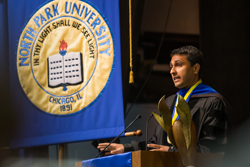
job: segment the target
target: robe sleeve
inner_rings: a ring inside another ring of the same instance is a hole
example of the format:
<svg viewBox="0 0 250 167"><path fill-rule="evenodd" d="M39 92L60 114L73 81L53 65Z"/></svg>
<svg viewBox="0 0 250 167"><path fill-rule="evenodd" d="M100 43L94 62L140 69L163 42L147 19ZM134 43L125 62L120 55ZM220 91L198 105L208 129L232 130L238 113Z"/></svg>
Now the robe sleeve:
<svg viewBox="0 0 250 167"><path fill-rule="evenodd" d="M217 97L209 97L203 109L204 113L200 113L200 124L198 128L197 128L199 136L197 146L197 151L200 152L223 152L225 151L225 147L227 143L227 136L228 126L226 110L224 103Z"/></svg>

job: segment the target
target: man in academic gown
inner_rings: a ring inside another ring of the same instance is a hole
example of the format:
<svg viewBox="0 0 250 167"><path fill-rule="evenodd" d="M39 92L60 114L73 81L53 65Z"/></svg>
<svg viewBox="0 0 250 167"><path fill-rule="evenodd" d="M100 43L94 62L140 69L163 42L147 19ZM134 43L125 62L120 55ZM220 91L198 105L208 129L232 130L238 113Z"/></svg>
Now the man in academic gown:
<svg viewBox="0 0 250 167"><path fill-rule="evenodd" d="M175 86L179 89L179 92L167 98L166 103L172 113L172 120L180 119L175 109L176 100L178 95L183 96L190 108L192 119L195 123L197 136L197 152L225 152L225 147L228 141L228 127L227 112L232 109L230 106L222 96L212 88L202 83L200 76L203 64L203 57L201 51L192 46L186 46L176 49L171 52L170 72ZM149 141L148 147L152 148L151 151L177 151L176 148L167 142L167 133L159 126L157 125L154 136ZM138 150L144 150L146 146L145 142L139 142L133 141L128 144L119 144L113 143L107 148L105 153L106 155L123 153L124 152ZM100 143L97 148L101 150L106 147L109 143Z"/></svg>

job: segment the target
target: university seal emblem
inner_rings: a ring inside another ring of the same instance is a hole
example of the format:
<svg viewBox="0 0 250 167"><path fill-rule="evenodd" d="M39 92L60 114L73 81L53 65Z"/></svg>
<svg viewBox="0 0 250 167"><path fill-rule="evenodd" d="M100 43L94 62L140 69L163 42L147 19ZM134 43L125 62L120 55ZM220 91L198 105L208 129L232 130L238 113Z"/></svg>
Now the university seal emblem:
<svg viewBox="0 0 250 167"><path fill-rule="evenodd" d="M57 115L66 115L75 113L83 110L90 105L95 102L105 89L111 76L114 65L114 44L111 31L107 22L101 12L93 5L87 2L78 0L55 0L47 3L35 12L24 27L19 39L17 49L17 70L20 84L25 93L33 104L46 113Z"/></svg>

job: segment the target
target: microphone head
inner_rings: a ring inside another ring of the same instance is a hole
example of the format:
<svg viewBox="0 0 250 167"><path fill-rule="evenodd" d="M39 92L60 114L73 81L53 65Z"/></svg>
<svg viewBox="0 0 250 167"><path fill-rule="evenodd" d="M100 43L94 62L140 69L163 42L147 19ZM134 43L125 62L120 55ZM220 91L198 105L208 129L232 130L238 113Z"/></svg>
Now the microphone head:
<svg viewBox="0 0 250 167"><path fill-rule="evenodd" d="M140 119L141 117L140 113L139 115L137 115L136 119Z"/></svg>

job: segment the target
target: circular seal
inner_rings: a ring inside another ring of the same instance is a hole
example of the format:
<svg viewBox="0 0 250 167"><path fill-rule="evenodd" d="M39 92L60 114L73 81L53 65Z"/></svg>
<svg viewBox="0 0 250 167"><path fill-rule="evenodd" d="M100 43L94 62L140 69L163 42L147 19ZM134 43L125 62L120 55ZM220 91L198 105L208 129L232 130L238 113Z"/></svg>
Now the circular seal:
<svg viewBox="0 0 250 167"><path fill-rule="evenodd" d="M32 103L40 109L50 114L63 115L75 113L82 110L95 101L101 94L107 84L113 68L114 62L114 45L111 31L104 17L96 7L89 3L83 1L73 0L54 0L44 5L36 11L27 23L22 32L19 39L17 51L17 70L20 83L25 93Z"/></svg>

